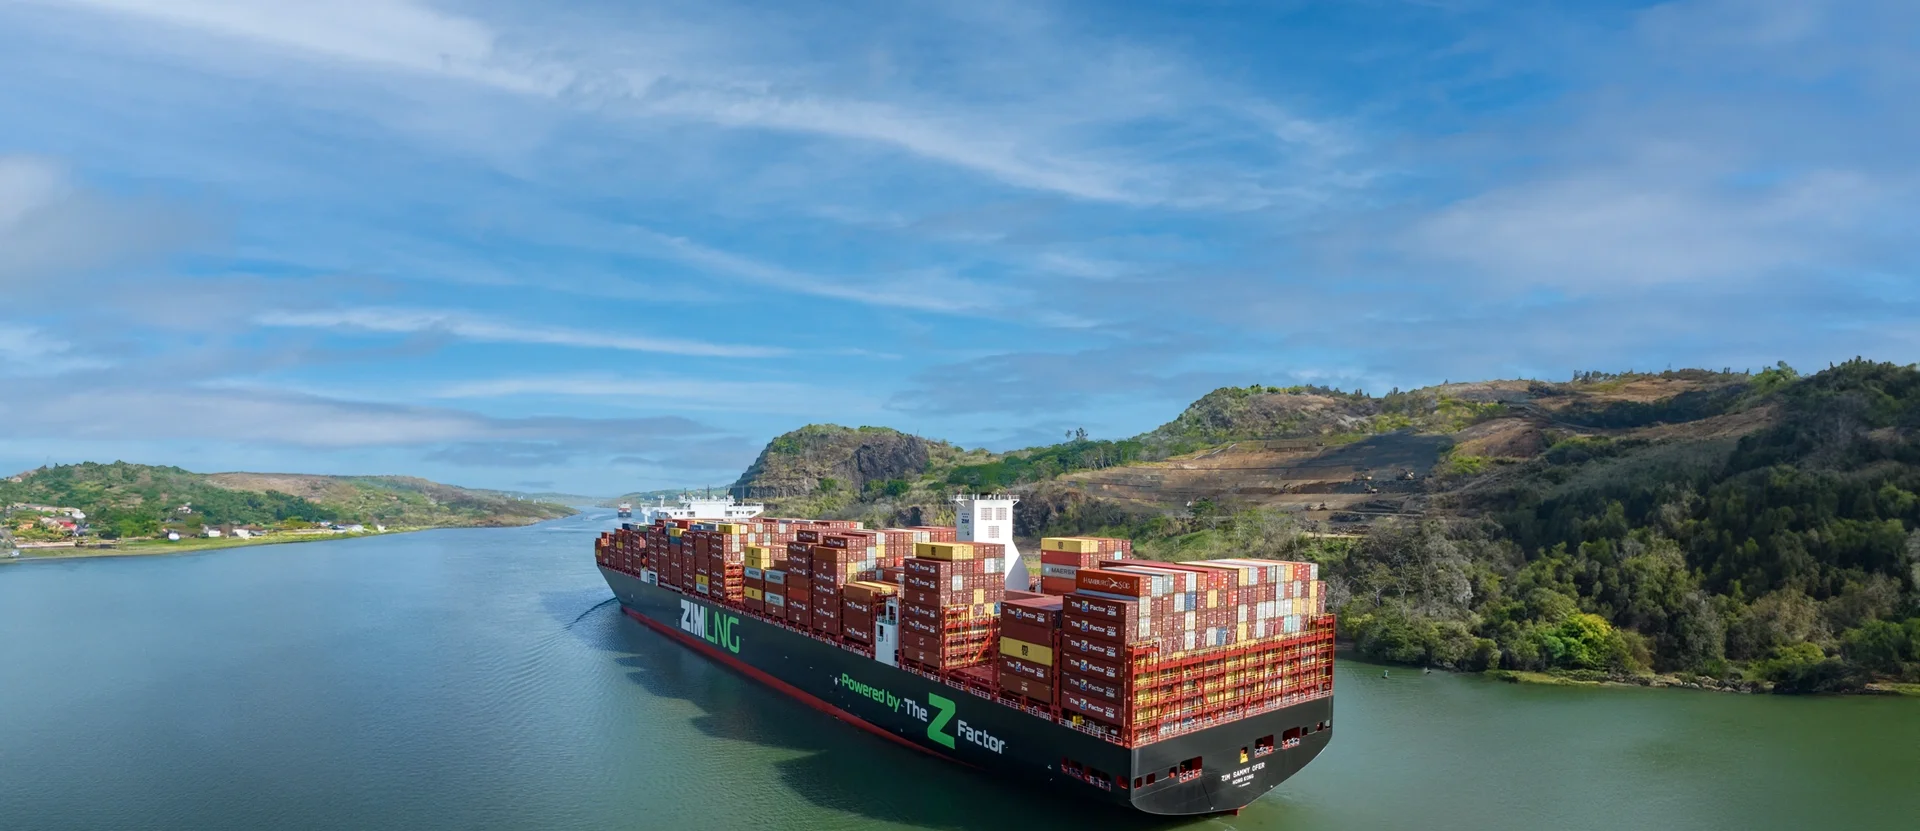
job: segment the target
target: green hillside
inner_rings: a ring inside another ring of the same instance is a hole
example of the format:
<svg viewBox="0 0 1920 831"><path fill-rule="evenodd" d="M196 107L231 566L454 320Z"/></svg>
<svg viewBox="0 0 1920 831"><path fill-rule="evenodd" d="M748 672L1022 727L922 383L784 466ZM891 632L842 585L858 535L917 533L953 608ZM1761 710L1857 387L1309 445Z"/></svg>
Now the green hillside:
<svg viewBox="0 0 1920 831"><path fill-rule="evenodd" d="M948 520L947 497L961 491L1005 488L1020 494L1015 532L1028 539L1048 534L1109 533L1134 537L1144 555L1179 559L1231 554L1320 561L1344 635L1369 657L1463 669L1546 670L1595 677L1659 673L1713 687L1766 683L1781 691L1855 690L1875 680L1920 678L1920 369L1855 360L1806 378L1783 365L1758 373L1694 370L1653 373L1582 373L1565 383L1524 380L1459 383L1377 396L1313 387L1227 387L1204 396L1167 424L1129 440L1101 441L1078 435L1060 444L994 455L931 442L925 462L893 431L814 426L775 440L736 486L768 495L779 512L856 517L879 523ZM868 436L882 436L886 471L849 474Z"/></svg>
<svg viewBox="0 0 1920 831"><path fill-rule="evenodd" d="M170 526L196 532L200 526L247 525L267 527L325 522L379 524L401 527L519 525L570 514L572 510L560 505L520 500L498 494L468 490L415 478L382 476L352 477L242 473L198 474L180 468L119 463L86 463L39 468L0 482L0 506L37 505L81 509L97 535L103 538L151 536Z"/></svg>

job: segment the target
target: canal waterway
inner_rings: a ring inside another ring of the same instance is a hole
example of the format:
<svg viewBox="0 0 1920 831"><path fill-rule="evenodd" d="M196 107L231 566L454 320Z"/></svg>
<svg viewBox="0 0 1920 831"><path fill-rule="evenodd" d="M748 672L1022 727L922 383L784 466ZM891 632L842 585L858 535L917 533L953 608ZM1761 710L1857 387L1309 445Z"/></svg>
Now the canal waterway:
<svg viewBox="0 0 1920 831"><path fill-rule="evenodd" d="M591 562L591 537L617 522L608 510L519 529L463 529L203 553L0 565L0 825L7 828L322 829L962 829L969 831L1081 828L1336 829L1911 829L1920 824L1920 699L1758 697L1674 690L1539 687L1406 670L1342 661L1337 672L1335 737L1329 750L1304 772L1238 816L1169 823L1095 811L1054 794L1024 791L863 734L715 665L621 616Z"/></svg>

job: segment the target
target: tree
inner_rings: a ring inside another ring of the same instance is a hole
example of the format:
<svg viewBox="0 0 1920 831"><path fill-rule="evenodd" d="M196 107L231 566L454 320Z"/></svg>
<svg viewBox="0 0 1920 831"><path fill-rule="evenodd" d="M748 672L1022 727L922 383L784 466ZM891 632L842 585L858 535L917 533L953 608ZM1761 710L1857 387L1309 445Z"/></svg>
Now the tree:
<svg viewBox="0 0 1920 831"><path fill-rule="evenodd" d="M1874 620L1844 634L1842 651L1846 658L1867 669L1888 674L1896 674L1902 671L1902 664L1913 654L1914 646L1910 640L1907 627L1892 622Z"/></svg>

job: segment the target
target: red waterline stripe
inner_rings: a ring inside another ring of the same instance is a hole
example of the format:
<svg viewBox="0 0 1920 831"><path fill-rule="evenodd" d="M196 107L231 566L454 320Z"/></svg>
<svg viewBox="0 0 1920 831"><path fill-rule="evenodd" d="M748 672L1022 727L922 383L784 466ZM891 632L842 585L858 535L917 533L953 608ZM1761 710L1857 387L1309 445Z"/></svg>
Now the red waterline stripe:
<svg viewBox="0 0 1920 831"><path fill-rule="evenodd" d="M933 751L876 726L733 657L720 651L704 641L670 627L622 605L622 612L651 628L667 635L705 655L776 689L815 709L851 723L857 727L897 743L943 760L974 767L969 764Z"/></svg>

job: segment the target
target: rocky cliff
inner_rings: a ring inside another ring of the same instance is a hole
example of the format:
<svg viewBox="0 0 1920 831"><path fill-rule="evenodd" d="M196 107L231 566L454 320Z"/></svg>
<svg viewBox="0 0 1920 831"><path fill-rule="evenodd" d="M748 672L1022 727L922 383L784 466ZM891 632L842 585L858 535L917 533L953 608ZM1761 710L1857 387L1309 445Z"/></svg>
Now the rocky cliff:
<svg viewBox="0 0 1920 831"><path fill-rule="evenodd" d="M810 425L772 439L755 461L732 486L732 494L748 499L787 500L839 493L860 494L868 490L869 483L916 479L929 470L935 456L951 454L956 450L945 442L930 441L888 428L869 427L851 428L835 425Z"/></svg>

